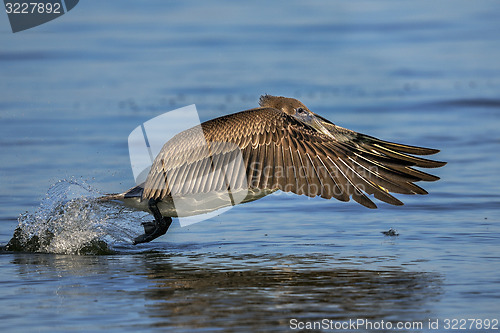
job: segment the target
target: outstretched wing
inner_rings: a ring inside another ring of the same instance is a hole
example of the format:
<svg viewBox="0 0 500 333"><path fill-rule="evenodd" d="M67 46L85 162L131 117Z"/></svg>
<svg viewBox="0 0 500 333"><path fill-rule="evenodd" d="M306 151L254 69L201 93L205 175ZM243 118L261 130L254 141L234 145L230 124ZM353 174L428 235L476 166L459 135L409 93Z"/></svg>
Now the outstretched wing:
<svg viewBox="0 0 500 333"><path fill-rule="evenodd" d="M179 134L166 143L154 161L144 186L143 199L161 199L169 195L186 195L227 189L228 183L233 191L245 187L264 190L280 190L313 197L320 196L327 199L334 198L346 202L351 198L368 208L376 208L375 204L366 195L372 193L376 199L395 205L404 204L388 192L407 194L428 194L425 190L413 183L420 181L434 181L440 178L418 170L413 167L431 168L440 167L446 163L413 156L435 154L438 150L392 143L342 128L318 116L333 138L274 108L258 108L214 119ZM241 156L242 165L231 163Z"/></svg>

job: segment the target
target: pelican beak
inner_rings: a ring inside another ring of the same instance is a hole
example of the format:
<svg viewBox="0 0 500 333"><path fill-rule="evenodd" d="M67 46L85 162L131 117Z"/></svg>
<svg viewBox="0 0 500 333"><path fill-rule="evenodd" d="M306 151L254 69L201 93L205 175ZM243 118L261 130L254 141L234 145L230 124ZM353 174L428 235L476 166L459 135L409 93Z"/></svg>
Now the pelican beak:
<svg viewBox="0 0 500 333"><path fill-rule="evenodd" d="M320 132L331 138L335 139L331 132L326 129L321 120L320 121L317 117L313 116L312 120L310 125L319 132Z"/></svg>

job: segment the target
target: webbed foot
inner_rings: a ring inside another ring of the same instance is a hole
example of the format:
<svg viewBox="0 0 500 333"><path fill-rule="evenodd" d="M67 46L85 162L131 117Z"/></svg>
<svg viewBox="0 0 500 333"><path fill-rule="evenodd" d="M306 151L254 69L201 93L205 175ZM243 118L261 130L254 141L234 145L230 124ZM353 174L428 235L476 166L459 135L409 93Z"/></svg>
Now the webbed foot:
<svg viewBox="0 0 500 333"><path fill-rule="evenodd" d="M146 222L142 223L145 233L139 236L134 239L133 244L136 245L142 243L149 242L165 234L172 222L172 217L163 217L160 212L157 206L157 201L151 198L148 204L150 209L155 219L153 222Z"/></svg>

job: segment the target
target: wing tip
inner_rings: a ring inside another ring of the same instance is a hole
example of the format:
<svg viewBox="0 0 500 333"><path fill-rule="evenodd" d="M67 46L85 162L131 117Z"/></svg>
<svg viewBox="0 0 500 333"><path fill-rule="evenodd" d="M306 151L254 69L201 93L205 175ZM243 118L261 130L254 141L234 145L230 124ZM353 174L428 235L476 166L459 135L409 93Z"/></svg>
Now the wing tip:
<svg viewBox="0 0 500 333"><path fill-rule="evenodd" d="M418 154L419 155L433 155L438 153L442 150L433 148L419 147L414 147L417 148L420 150Z"/></svg>
<svg viewBox="0 0 500 333"><path fill-rule="evenodd" d="M434 167L438 168L436 167L441 167L445 166L448 162L442 161L435 161L433 162L437 165Z"/></svg>
<svg viewBox="0 0 500 333"><path fill-rule="evenodd" d="M378 208L376 204L371 200L363 193L362 192L358 193L354 192L352 196L353 200L367 208L372 209L376 209Z"/></svg>

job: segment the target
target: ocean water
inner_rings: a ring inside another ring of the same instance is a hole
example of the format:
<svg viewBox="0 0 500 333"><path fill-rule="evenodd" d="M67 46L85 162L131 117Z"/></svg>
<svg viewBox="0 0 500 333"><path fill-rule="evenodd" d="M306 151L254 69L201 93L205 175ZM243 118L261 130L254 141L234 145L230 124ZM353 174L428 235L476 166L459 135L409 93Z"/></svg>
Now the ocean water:
<svg viewBox="0 0 500 333"><path fill-rule="evenodd" d="M7 332L173 331L177 332L234 331L287 331L326 319L333 323L366 320L374 331L382 321L418 325L401 331L434 331L431 323L443 331L456 320L467 331L498 331L500 316L500 153L500 26L498 1L422 1L416 2L370 1L254 2L242 4L230 1L174 3L156 0L131 2L86 0L58 20L12 35L5 12L0 12L0 243L5 247L18 225L28 226L33 233L53 232L50 243L33 252L0 252L0 331ZM390 141L442 149L435 158L449 163L432 171L441 181L420 184L431 193L426 196L399 197L406 206L394 207L381 203L376 211L351 203L277 193L255 202L242 205L209 220L183 228L175 221L166 235L151 243L133 247L129 241L141 232L140 223L152 219L149 215L95 202L90 199L102 193L120 192L134 185L127 144L128 133L145 121L179 107L195 103L202 120L254 107L261 93L298 97L313 111L342 126ZM104 242L100 256L81 248L96 236ZM400 236L388 237L381 232L395 228ZM358 326L359 331L370 331L370 326ZM391 331L386 325L377 331Z"/></svg>

